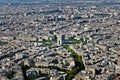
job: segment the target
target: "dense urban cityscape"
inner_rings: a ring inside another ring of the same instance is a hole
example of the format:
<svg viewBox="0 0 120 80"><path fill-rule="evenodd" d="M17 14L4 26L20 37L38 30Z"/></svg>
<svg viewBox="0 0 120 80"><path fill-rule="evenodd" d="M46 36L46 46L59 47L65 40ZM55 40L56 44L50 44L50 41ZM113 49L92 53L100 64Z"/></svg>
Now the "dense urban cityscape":
<svg viewBox="0 0 120 80"><path fill-rule="evenodd" d="M120 80L120 0L0 0L0 80Z"/></svg>

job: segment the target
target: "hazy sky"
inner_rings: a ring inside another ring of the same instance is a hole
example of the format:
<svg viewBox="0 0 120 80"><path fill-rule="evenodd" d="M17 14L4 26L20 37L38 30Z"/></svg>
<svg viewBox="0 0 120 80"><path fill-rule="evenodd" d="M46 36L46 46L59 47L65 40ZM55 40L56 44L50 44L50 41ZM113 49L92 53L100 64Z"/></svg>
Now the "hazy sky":
<svg viewBox="0 0 120 80"><path fill-rule="evenodd" d="M0 0L0 3L7 3L20 2L29 2L40 1L38 2L44 1L48 1L46 0ZM48 0L51 1L115 1L115 0ZM116 0L117 1L120 1L120 0Z"/></svg>

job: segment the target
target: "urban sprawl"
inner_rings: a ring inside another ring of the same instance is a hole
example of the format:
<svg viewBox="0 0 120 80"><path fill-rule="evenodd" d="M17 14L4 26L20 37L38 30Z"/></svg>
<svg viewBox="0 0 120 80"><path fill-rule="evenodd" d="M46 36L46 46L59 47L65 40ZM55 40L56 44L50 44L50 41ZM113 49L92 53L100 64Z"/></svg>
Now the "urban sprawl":
<svg viewBox="0 0 120 80"><path fill-rule="evenodd" d="M80 1L72 3L68 2L64 3L44 3L36 4L38 3L32 4L25 3L15 4L7 4L0 7L0 80L120 80L120 4L110 3L104 3L106 2L100 3L85 3L81 4L80 5Z"/></svg>

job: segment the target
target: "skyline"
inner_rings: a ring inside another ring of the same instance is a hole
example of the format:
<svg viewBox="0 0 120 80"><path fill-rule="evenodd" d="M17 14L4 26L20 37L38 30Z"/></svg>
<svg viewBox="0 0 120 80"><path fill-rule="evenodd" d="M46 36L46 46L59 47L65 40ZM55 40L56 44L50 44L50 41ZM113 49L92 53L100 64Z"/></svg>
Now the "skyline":
<svg viewBox="0 0 120 80"><path fill-rule="evenodd" d="M85 2L88 1L89 2L94 1L98 1L109 2L113 2L120 1L120 0L60 0L62 1L58 0L0 0L0 3L8 3L21 2L27 2L32 1L30 2L39 1L37 2L44 1L42 2L49 1L54 1L52 2L57 1L61 2L64 1L66 2L67 1L81 1Z"/></svg>

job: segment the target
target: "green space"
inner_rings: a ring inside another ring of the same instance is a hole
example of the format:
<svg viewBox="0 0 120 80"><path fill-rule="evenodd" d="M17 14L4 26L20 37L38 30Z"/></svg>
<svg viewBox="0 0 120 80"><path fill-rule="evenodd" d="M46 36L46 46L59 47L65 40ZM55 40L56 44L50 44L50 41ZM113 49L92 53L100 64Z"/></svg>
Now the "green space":
<svg viewBox="0 0 120 80"><path fill-rule="evenodd" d="M6 75L8 79L10 79L14 78L13 73L7 73L7 75Z"/></svg>
<svg viewBox="0 0 120 80"><path fill-rule="evenodd" d="M77 73L81 72L80 71L85 69L84 65L82 61L82 57L77 54L74 50L69 47L69 45L63 45L64 47L65 48L69 51L67 52L71 52L73 56L75 63L75 67L70 71L71 70L65 71L68 73L67 80L71 80L73 78L77 75Z"/></svg>
<svg viewBox="0 0 120 80"><path fill-rule="evenodd" d="M38 42L43 43L43 46L51 46L53 44L50 42L57 42L57 36L55 34L52 39L44 39L41 41Z"/></svg>
<svg viewBox="0 0 120 80"><path fill-rule="evenodd" d="M52 42L52 40L48 39L49 40L43 39L42 42L44 43L48 42Z"/></svg>
<svg viewBox="0 0 120 80"><path fill-rule="evenodd" d="M54 36L51 40L49 39L44 39L40 42L44 43L53 42L57 42L57 36L55 34Z"/></svg>
<svg viewBox="0 0 120 80"><path fill-rule="evenodd" d="M74 37L69 38L67 41L69 41L73 43L74 44L81 44L79 43L84 42L84 40L83 39L79 39L79 40L74 39Z"/></svg>
<svg viewBox="0 0 120 80"><path fill-rule="evenodd" d="M55 42L57 42L57 36L55 34L53 40Z"/></svg>
<svg viewBox="0 0 120 80"><path fill-rule="evenodd" d="M50 66L46 67L42 66L37 67L35 66L27 67L29 66L22 65L22 69L25 77L25 79L30 80L32 80L39 77L41 76L32 77L34 78L30 79L26 76L25 72L26 74L26 70L27 70L33 67L36 68L44 68L55 69L59 71L63 71L63 72L67 73L67 79L65 80L72 80L81 70L85 70L85 68L82 60L82 56L80 56L72 49L71 49L69 45L65 44L63 44L63 47L67 49L69 53L70 52L71 52L75 62L75 67L71 70L60 69L60 68L54 66ZM84 42L81 38L81 40L76 40L71 39L72 42L72 40L76 43ZM44 74L43 74L44 76L46 75ZM78 41L79 42L77 42L77 41Z"/></svg>
<svg viewBox="0 0 120 80"><path fill-rule="evenodd" d="M32 66L30 67L26 65L23 65L21 66L25 80L35 80L37 78L47 76L47 74L38 73L40 74L36 76L35 76L31 78L27 77L26 72L28 69L33 68L41 68L39 67Z"/></svg>
<svg viewBox="0 0 120 80"><path fill-rule="evenodd" d="M46 67L44 66L37 66L39 67L34 66L30 66L30 67L26 65L23 65L21 66L25 80L33 80L37 78L47 76L49 74L43 74L41 73L37 76L31 77L33 78L28 78L26 74L26 71L31 68L44 68L55 69L59 71L67 72L68 70L57 68L59 67L51 66Z"/></svg>
<svg viewBox="0 0 120 80"><path fill-rule="evenodd" d="M13 71L10 71L6 72L5 76L10 80L12 80L14 78L15 72Z"/></svg>

